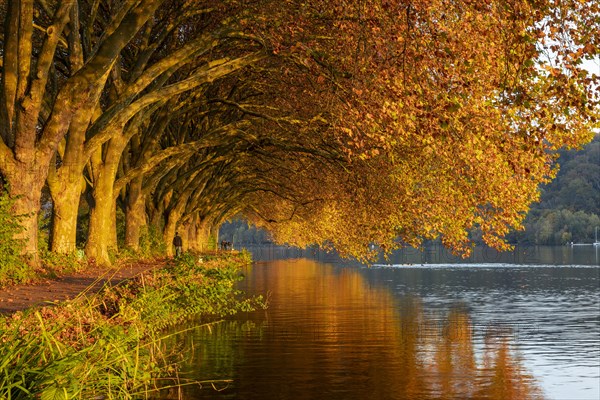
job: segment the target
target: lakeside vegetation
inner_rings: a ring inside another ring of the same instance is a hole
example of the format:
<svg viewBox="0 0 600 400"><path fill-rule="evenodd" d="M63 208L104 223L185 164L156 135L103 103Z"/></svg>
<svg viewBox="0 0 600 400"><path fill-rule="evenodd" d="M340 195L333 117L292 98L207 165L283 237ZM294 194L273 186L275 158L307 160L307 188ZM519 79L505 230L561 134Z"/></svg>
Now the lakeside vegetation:
<svg viewBox="0 0 600 400"><path fill-rule="evenodd" d="M216 255L196 255L188 253L164 268L156 270L122 284L105 288L96 295L84 295L58 305L31 309L0 318L0 398L13 399L135 399L155 395L160 388L194 384L178 376L178 362L183 355L165 349L161 341L167 337L166 328L192 318L197 324L212 324L223 316L266 306L261 297L247 298L234 288L234 282L240 279L240 267L251 261L248 253L228 252Z"/></svg>

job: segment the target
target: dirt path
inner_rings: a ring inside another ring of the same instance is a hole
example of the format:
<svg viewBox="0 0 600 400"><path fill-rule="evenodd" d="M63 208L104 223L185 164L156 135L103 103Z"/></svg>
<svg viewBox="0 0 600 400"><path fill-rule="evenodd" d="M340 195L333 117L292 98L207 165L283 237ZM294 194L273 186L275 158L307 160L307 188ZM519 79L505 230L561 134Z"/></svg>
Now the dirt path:
<svg viewBox="0 0 600 400"><path fill-rule="evenodd" d="M0 289L0 313L8 314L34 306L41 305L74 298L89 288L93 291L97 291L107 282L117 283L121 281L138 275L148 270L164 266L168 263L168 259L147 261L137 261L133 263L126 263L116 268L110 270L94 268L84 271L63 276L55 279L28 285L19 285Z"/></svg>

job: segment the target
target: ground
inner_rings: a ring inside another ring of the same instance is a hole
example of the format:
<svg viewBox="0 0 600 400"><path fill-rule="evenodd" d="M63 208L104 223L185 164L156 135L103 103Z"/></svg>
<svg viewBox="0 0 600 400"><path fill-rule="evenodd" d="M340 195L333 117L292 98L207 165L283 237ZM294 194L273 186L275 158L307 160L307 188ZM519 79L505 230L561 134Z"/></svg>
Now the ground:
<svg viewBox="0 0 600 400"><path fill-rule="evenodd" d="M55 279L47 280L34 284L18 285L0 289L0 313L7 314L34 306L72 299L83 293L91 291L97 291L105 284L109 282L113 284L138 275L148 270L163 266L169 261L167 259L138 261L123 264L111 269L90 268L81 272L65 275Z"/></svg>

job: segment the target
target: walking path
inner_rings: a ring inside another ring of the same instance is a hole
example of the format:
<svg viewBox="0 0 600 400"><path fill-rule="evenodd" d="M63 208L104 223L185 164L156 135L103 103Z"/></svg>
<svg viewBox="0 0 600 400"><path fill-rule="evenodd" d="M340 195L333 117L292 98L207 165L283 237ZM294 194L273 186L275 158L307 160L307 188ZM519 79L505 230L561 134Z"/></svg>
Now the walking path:
<svg viewBox="0 0 600 400"><path fill-rule="evenodd" d="M0 289L0 313L7 314L39 305L43 305L75 298L86 290L97 292L102 286L108 282L115 284L122 281L136 276L146 271L166 265L167 259L137 261L133 263L125 264L112 269L106 269L94 268L33 284L18 285Z"/></svg>

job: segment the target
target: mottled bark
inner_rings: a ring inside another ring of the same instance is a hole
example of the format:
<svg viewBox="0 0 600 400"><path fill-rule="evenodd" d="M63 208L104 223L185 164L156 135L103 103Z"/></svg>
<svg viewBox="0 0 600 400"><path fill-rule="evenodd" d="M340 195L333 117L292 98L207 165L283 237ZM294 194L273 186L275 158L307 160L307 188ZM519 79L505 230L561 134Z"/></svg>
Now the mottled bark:
<svg viewBox="0 0 600 400"><path fill-rule="evenodd" d="M143 194L142 187L143 178L134 179L129 185L128 195L126 201L126 209L125 214L126 218L125 227L125 245L126 247L135 251L139 250L140 238L142 227L146 225L145 198Z"/></svg>
<svg viewBox="0 0 600 400"><path fill-rule="evenodd" d="M107 247L109 250L118 251L118 246L117 223L117 206L116 202L113 196L113 200L111 202L111 216L109 220L109 234L108 238Z"/></svg>
<svg viewBox="0 0 600 400"><path fill-rule="evenodd" d="M195 229L196 222L196 218L193 218L192 221L187 224L186 223L185 229L188 240L187 241L187 249L195 251L198 251L196 240L196 227Z"/></svg>
<svg viewBox="0 0 600 400"><path fill-rule="evenodd" d="M183 251L187 251L190 247L189 245L190 241L189 230L189 226L190 225L186 224L184 225L179 227L179 234L182 239L183 246L182 247Z"/></svg>
<svg viewBox="0 0 600 400"><path fill-rule="evenodd" d="M110 260L108 250L108 245L111 240L111 228L113 225L111 219L113 215L112 196L112 185L109 179L101 182L96 182L93 192L94 201L95 203L90 212L89 228L87 242L85 247L85 251L88 258L93 259L100 265L110 265Z"/></svg>
<svg viewBox="0 0 600 400"><path fill-rule="evenodd" d="M177 225L181 216L181 206L179 209L177 208L172 209L169 213L163 231L163 239L167 246L167 256L173 256L174 252L174 249L172 245L172 242L176 232L177 232Z"/></svg>
<svg viewBox="0 0 600 400"><path fill-rule="evenodd" d="M51 239L51 251L56 253L67 254L73 253L76 249L77 215L78 217L79 202L81 194L81 182L78 184L64 185L62 190L52 194L53 204Z"/></svg>
<svg viewBox="0 0 600 400"><path fill-rule="evenodd" d="M88 236L85 249L87 257L95 259L98 264L103 265L110 265L109 253L109 249L116 246L115 216L116 206L113 188L118 162L118 158L113 157L120 152L115 152L109 149L103 154L96 152L91 161L93 168L93 183L92 196L94 201L90 211L90 215ZM102 160L104 154L108 162Z"/></svg>
<svg viewBox="0 0 600 400"><path fill-rule="evenodd" d="M5 174L5 178L9 182L11 195L14 199L13 213L21 217L21 225L25 230L14 237L17 239L22 239L24 243L24 251L26 256L30 259L33 264L37 264L39 260L38 255L38 218L40 207L41 190L45 181L45 171L39 169L32 171L18 168L9 171Z"/></svg>
<svg viewBox="0 0 600 400"><path fill-rule="evenodd" d="M198 222L195 227L196 233L195 235L196 239L196 247L201 251L215 250L214 242L215 243L217 242L211 240L212 226L212 222L205 218Z"/></svg>
<svg viewBox="0 0 600 400"><path fill-rule="evenodd" d="M55 205L52 222L53 226L51 242L51 250L60 253L70 253L76 250L76 237L77 213L80 196L84 184L83 173L87 160L83 155L82 150L87 128L94 112L95 101L83 107L73 118L64 142L64 149L59 150L61 157L61 164L58 169L51 165L48 180L48 186ZM98 86L90 97L96 100L100 95L102 87Z"/></svg>

